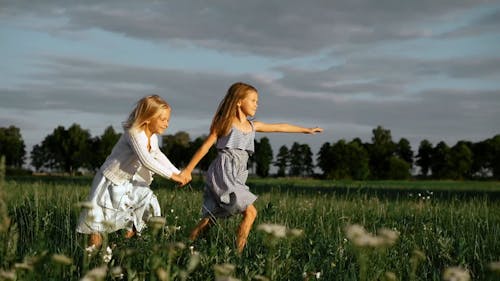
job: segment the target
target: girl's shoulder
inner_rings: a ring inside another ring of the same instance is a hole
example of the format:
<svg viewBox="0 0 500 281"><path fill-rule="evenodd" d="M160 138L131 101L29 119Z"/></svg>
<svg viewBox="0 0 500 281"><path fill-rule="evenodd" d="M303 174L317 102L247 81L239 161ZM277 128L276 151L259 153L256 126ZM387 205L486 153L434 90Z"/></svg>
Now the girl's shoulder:
<svg viewBox="0 0 500 281"><path fill-rule="evenodd" d="M252 127L254 131L258 131L261 126L264 125L265 125L265 123L255 120L250 121L252 122Z"/></svg>
<svg viewBox="0 0 500 281"><path fill-rule="evenodd" d="M136 129L127 129L129 130L125 130L124 134L131 138L142 140L146 140L147 142L147 136L144 130ZM154 139L153 134L151 139Z"/></svg>

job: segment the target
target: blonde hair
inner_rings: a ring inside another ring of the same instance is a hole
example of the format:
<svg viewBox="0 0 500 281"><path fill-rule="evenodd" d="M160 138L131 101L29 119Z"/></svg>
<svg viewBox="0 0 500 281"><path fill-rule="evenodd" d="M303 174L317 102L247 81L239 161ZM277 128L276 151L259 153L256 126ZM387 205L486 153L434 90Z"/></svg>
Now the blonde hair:
<svg viewBox="0 0 500 281"><path fill-rule="evenodd" d="M256 88L248 84L241 82L237 82L231 85L222 101L221 101L213 118L210 128L210 132L215 132L217 136L227 135L232 127L233 119L236 115L237 111L237 103L246 97L250 91L257 92Z"/></svg>
<svg viewBox="0 0 500 281"><path fill-rule="evenodd" d="M150 95L144 97L140 99L126 121L123 123L123 127L130 130L134 129L138 129L142 127L147 124L147 122L159 115L162 109L171 109L168 103L158 95Z"/></svg>

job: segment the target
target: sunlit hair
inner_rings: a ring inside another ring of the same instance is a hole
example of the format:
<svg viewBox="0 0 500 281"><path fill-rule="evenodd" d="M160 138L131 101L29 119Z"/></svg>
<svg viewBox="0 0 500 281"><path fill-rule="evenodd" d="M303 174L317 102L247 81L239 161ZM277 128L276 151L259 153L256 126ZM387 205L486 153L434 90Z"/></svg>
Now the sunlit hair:
<svg viewBox="0 0 500 281"><path fill-rule="evenodd" d="M162 109L171 109L168 103L158 95L150 95L144 97L138 101L134 109L130 114L127 120L123 123L123 127L130 130L143 128L147 122L156 117L160 114Z"/></svg>
<svg viewBox="0 0 500 281"><path fill-rule="evenodd" d="M231 85L222 101L221 101L213 118L210 129L210 132L215 132L217 136L222 136L228 134L232 126L233 118L236 117L237 111L237 103L241 100L247 97L250 91L258 92L253 86L242 82L237 82Z"/></svg>

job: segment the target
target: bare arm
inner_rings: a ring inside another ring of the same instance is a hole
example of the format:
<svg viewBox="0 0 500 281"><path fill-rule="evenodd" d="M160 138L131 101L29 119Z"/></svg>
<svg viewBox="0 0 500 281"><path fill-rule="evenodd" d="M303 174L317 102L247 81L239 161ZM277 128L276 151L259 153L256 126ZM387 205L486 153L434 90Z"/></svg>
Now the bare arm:
<svg viewBox="0 0 500 281"><path fill-rule="evenodd" d="M191 174L194 169L201 160L207 153L212 146L213 146L217 139L217 136L213 131L205 140L203 143L193 156L188 164L182 171L179 175L186 180L186 178L189 182L191 179Z"/></svg>
<svg viewBox="0 0 500 281"><path fill-rule="evenodd" d="M303 127L295 125L293 125L285 123L280 123L270 124L257 121L254 121L254 127L257 132L275 132L292 133L296 133L313 134L323 132L323 129L318 127L310 128Z"/></svg>

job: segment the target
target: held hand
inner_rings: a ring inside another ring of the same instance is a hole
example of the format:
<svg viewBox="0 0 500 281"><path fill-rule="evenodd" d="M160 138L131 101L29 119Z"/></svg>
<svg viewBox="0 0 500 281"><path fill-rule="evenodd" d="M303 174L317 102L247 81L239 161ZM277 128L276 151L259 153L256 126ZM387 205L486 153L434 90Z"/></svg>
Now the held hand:
<svg viewBox="0 0 500 281"><path fill-rule="evenodd" d="M185 170L182 170L180 174L178 175L182 178L183 182L182 186L183 186L190 182L192 179L191 173Z"/></svg>
<svg viewBox="0 0 500 281"><path fill-rule="evenodd" d="M181 174L174 174L171 176L171 180L176 182L180 185L178 186L181 187L188 183L187 182L184 178L179 175Z"/></svg>
<svg viewBox="0 0 500 281"><path fill-rule="evenodd" d="M317 127L313 127L315 128L309 128L309 131L306 133L310 134L314 134L323 132L323 128Z"/></svg>

